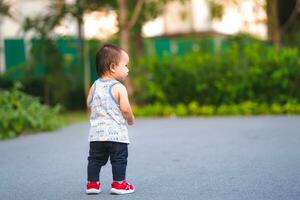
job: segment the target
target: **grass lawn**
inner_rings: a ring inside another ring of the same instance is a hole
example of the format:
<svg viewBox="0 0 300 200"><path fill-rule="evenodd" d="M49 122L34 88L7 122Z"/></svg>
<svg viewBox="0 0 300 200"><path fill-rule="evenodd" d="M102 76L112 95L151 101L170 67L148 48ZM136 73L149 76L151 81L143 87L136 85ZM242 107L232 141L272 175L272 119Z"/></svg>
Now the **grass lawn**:
<svg viewBox="0 0 300 200"><path fill-rule="evenodd" d="M67 125L83 121L88 121L89 117L89 114L85 111L74 111L70 112L65 112L60 114L59 117L61 121L62 119L63 125Z"/></svg>

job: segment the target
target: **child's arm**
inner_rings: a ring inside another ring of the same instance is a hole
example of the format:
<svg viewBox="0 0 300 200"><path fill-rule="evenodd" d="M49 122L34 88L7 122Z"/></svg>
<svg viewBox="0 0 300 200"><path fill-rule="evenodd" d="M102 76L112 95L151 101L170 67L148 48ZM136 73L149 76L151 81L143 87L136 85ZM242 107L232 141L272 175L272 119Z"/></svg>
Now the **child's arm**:
<svg viewBox="0 0 300 200"><path fill-rule="evenodd" d="M115 98L118 100L120 104L120 108L124 117L127 121L128 125L132 125L134 122L134 115L133 115L131 107L129 101L127 91L125 86L121 84L116 84L113 88L113 94L117 94L113 96L118 98Z"/></svg>
<svg viewBox="0 0 300 200"><path fill-rule="evenodd" d="M90 102L92 99L93 88L92 90L93 87L94 86L90 87L88 95L86 101L87 110L90 111Z"/></svg>

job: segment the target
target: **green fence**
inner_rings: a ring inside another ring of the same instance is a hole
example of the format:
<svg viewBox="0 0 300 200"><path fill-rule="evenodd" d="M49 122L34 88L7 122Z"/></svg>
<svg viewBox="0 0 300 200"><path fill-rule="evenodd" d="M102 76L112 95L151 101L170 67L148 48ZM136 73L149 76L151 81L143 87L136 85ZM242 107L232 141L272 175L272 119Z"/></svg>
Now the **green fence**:
<svg viewBox="0 0 300 200"><path fill-rule="evenodd" d="M180 36L176 37L164 37L148 38L144 39L145 51L146 55L151 55L155 54L160 56L171 53L172 54L182 55L189 51L200 49L213 53L214 52L226 49L229 45L229 39L221 36ZM22 67L26 67L26 49L24 39L7 39L4 41L5 49L5 55L6 71L9 71L8 76L12 78L22 78ZM60 38L55 42L58 48L63 57L64 63L64 72L70 76L81 77L84 72L83 67L79 66L78 43L78 39L74 38ZM97 78L95 67L95 54L101 43L99 40L87 40L85 41L88 57L88 63L91 73L91 81L96 80ZM37 64L34 68L33 73L37 75L44 75L44 68L41 64ZM31 46L37 45L40 41L36 39L31 39Z"/></svg>
<svg viewBox="0 0 300 200"><path fill-rule="evenodd" d="M145 42L145 46L146 52L148 55L155 54L161 56L165 54L170 54L168 53L174 54L181 55L186 53L187 52L199 49L202 49L208 52L214 53L213 52L225 49L227 45L226 42L228 42L224 38L220 36L216 37L210 37L206 36L202 37L198 36L179 36L177 37L163 37L149 38L144 40Z"/></svg>
<svg viewBox="0 0 300 200"><path fill-rule="evenodd" d="M25 49L25 43L23 39L6 39L4 42L4 50L5 54L4 59L5 57L6 70L10 70L11 71L10 76L14 77L12 78L17 78L21 76L19 71L15 70L14 70L16 65L17 66L25 62L26 58Z"/></svg>
<svg viewBox="0 0 300 200"><path fill-rule="evenodd" d="M23 74L22 71L26 66L26 50L25 43L24 39L5 39L4 44L5 64L6 74L10 77L14 79L22 78ZM61 38L56 41L57 48L63 57L64 63L64 72L68 75L73 76L77 76L81 77L82 73L84 72L83 67L79 66L78 43L78 39L74 38ZM88 57L88 61L91 73L91 80L96 80L97 78L94 61L94 56L96 51L100 44L100 41L96 40L87 40L86 43ZM39 76L43 75L45 71L43 64L36 64L33 71L33 74ZM31 39L31 47L37 46L41 41L37 39Z"/></svg>

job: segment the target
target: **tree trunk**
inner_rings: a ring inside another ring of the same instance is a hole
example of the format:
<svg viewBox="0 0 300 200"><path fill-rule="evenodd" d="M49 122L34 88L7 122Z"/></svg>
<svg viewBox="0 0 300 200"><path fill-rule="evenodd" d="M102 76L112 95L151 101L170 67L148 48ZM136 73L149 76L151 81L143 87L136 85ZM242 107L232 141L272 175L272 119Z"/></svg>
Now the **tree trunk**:
<svg viewBox="0 0 300 200"><path fill-rule="evenodd" d="M129 26L128 15L127 0L118 0L119 10L119 17L120 27L120 45L129 55L130 53L130 49L129 45L130 37L129 30L130 32ZM128 92L129 96L130 95L133 93L133 89L131 79L129 75L125 80L125 84L127 88Z"/></svg>
<svg viewBox="0 0 300 200"><path fill-rule="evenodd" d="M142 36L142 33L138 33L135 37L136 37L135 46L137 55L141 56L144 55L145 49L144 44L144 40Z"/></svg>
<svg viewBox="0 0 300 200"><path fill-rule="evenodd" d="M4 39L2 35L2 19L0 16L0 74L4 73L4 69L5 69L4 63L2 59L3 57L4 59L4 47L3 49L4 45L3 46L4 42Z"/></svg>
<svg viewBox="0 0 300 200"><path fill-rule="evenodd" d="M120 25L120 44L123 49L129 53L129 40L128 19L128 15L127 0L118 0L119 6L119 13L120 17L119 19Z"/></svg>
<svg viewBox="0 0 300 200"><path fill-rule="evenodd" d="M86 65L86 55L84 41L84 35L83 24L84 26L83 19L83 10L81 2L82 2L81 0L77 0L77 3L76 1L79 10L79 14L77 18L78 36L78 53L79 63L80 67L83 67L83 71L84 75L83 79L83 83L85 95L86 97L88 94L90 82L90 72L89 67L90 66Z"/></svg>
<svg viewBox="0 0 300 200"><path fill-rule="evenodd" d="M267 0L267 7L268 25L268 34L269 38L273 43L277 49L278 51L281 42L280 35L280 30L279 26L278 15L277 0Z"/></svg>

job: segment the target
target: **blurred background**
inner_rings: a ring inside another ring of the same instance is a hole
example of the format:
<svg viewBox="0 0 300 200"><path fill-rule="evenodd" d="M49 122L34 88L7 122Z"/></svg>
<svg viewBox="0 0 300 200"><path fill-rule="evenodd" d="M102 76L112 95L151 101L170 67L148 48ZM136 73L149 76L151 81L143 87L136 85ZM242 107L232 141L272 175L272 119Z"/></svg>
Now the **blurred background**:
<svg viewBox="0 0 300 200"><path fill-rule="evenodd" d="M56 115L65 116L69 120L86 118L85 111L85 97L90 86L97 78L95 67L95 53L103 43L110 42L120 46L130 53L130 77L125 81L136 116L187 116L279 114L300 114L300 108L300 0L121 0L0 0L0 126L1 138L13 137L27 130L47 130L56 128L61 120Z"/></svg>

